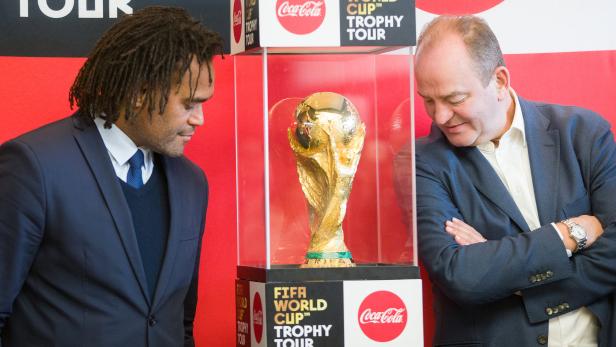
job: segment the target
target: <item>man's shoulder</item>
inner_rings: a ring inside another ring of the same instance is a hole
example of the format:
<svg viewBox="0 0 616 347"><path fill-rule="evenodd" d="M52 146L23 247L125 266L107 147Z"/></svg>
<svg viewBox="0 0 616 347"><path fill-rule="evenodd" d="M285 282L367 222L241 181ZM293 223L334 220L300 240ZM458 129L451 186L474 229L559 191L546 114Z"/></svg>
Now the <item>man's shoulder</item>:
<svg viewBox="0 0 616 347"><path fill-rule="evenodd" d="M545 119L549 122L550 127L555 128L561 128L565 130L590 131L596 127L609 128L611 124L603 117L594 111L579 106L550 103L535 101L531 101L520 98L520 102L522 109L525 114L532 113L536 113Z"/></svg>
<svg viewBox="0 0 616 347"><path fill-rule="evenodd" d="M166 165L170 166L165 170L167 173L167 180L172 180L177 183L177 187L183 192L182 197L187 201L195 201L194 206L207 206L208 197L209 195L209 186L207 178L203 170L195 163L183 155L178 157L164 157Z"/></svg>
<svg viewBox="0 0 616 347"><path fill-rule="evenodd" d="M445 137L437 127L433 126L432 127L430 134L424 137L422 137L416 140L416 157L421 157L425 159L432 158L444 159L442 157L455 156L455 147L450 144Z"/></svg>
<svg viewBox="0 0 616 347"><path fill-rule="evenodd" d="M195 182L200 183L207 184L207 179L205 174L201 167L188 158L184 155L177 157L165 157L168 162L169 163L174 166L175 170L174 169L172 173L180 175L187 179L191 182Z"/></svg>
<svg viewBox="0 0 616 347"><path fill-rule="evenodd" d="M70 139L70 135L74 126L74 116L68 116L44 125L29 131L9 141L15 141L23 143L36 148L45 148L57 144L63 140L61 139Z"/></svg>
<svg viewBox="0 0 616 347"><path fill-rule="evenodd" d="M41 158L48 157L57 157L56 154L64 153L67 147L73 146L75 143L72 134L74 127L74 116L69 116L44 125L40 127L27 132L0 145L0 149L7 148L16 148L11 145L16 145L23 148L27 148Z"/></svg>

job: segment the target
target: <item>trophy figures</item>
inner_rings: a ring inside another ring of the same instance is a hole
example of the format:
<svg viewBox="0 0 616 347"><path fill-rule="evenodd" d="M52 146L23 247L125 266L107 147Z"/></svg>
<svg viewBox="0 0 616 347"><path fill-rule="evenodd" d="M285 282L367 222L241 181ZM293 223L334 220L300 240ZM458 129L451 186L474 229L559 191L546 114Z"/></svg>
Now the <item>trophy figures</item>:
<svg viewBox="0 0 616 347"><path fill-rule="evenodd" d="M324 267L355 267L350 252L344 242L342 224L346 211L347 202L365 138L365 127L352 103L342 95L330 92L319 92L309 96L298 105L295 112L295 129L289 128L288 135L290 145L296 156L299 181L308 204L311 238L303 267L319 268Z"/></svg>

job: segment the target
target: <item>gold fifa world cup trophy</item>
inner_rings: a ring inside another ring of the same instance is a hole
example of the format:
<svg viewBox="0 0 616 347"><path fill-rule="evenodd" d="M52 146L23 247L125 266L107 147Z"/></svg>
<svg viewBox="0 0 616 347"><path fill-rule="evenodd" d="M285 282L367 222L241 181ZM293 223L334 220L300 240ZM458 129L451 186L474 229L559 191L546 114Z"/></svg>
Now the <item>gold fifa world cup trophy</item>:
<svg viewBox="0 0 616 347"><path fill-rule="evenodd" d="M365 128L354 105L342 95L330 92L319 92L309 96L298 105L295 112L295 128L288 129L288 139L296 157L299 180L308 205L311 237L305 263L301 267L308 268L337 267L354 267L352 256L344 241L342 225L352 184L358 165L365 137Z"/></svg>

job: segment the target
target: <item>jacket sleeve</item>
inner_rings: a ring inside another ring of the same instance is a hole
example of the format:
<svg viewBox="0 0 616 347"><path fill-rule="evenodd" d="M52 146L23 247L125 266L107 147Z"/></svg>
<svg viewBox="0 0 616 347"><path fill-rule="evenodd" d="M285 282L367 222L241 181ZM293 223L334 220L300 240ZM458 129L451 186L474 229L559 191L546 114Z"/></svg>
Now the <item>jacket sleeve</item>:
<svg viewBox="0 0 616 347"><path fill-rule="evenodd" d="M0 146L0 313L0 334L11 314L13 302L18 295L26 279L42 239L45 221L45 209L44 188L42 174L36 156L27 145L13 140Z"/></svg>
<svg viewBox="0 0 616 347"><path fill-rule="evenodd" d="M198 289L200 261L205 224L209 193L209 189L205 175L202 174L203 179L200 181L203 187L203 196L204 202L202 206L202 212L199 241L197 249L197 254L193 270L193 277L184 302L184 347L195 347L194 334L194 319L196 312L198 293Z"/></svg>
<svg viewBox="0 0 616 347"><path fill-rule="evenodd" d="M592 214L600 220L604 228L604 233L591 247L573 255L570 262L572 271L572 275L565 280L547 284L523 291L524 302L530 322L536 322L548 319L592 303L613 292L616 286L616 205L613 200L616 195L616 146L612 133L607 122L601 122L594 132L582 134L593 139L589 146L581 146L577 153L577 158L584 177ZM564 311L560 310L557 314L548 315L546 311L548 307L556 307L565 303L568 308Z"/></svg>
<svg viewBox="0 0 616 347"><path fill-rule="evenodd" d="M445 230L445 222L453 217L465 220L451 198L447 185L438 178L427 162L418 154L416 160L417 214L419 255L428 272L433 283L437 286L450 298L460 304L486 304L509 296L522 289L538 286L538 282L529 281L529 276L551 269L550 281L560 280L572 275L572 270L561 241L555 230L549 224L531 232L461 247Z"/></svg>

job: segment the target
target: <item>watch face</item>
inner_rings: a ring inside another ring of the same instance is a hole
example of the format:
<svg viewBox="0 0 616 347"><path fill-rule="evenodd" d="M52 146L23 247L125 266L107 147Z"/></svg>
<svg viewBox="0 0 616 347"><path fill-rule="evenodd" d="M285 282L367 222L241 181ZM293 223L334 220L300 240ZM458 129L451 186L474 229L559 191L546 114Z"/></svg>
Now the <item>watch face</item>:
<svg viewBox="0 0 616 347"><path fill-rule="evenodd" d="M584 229L581 226L577 225L573 225L571 228L571 236L578 240L586 238L586 233Z"/></svg>

